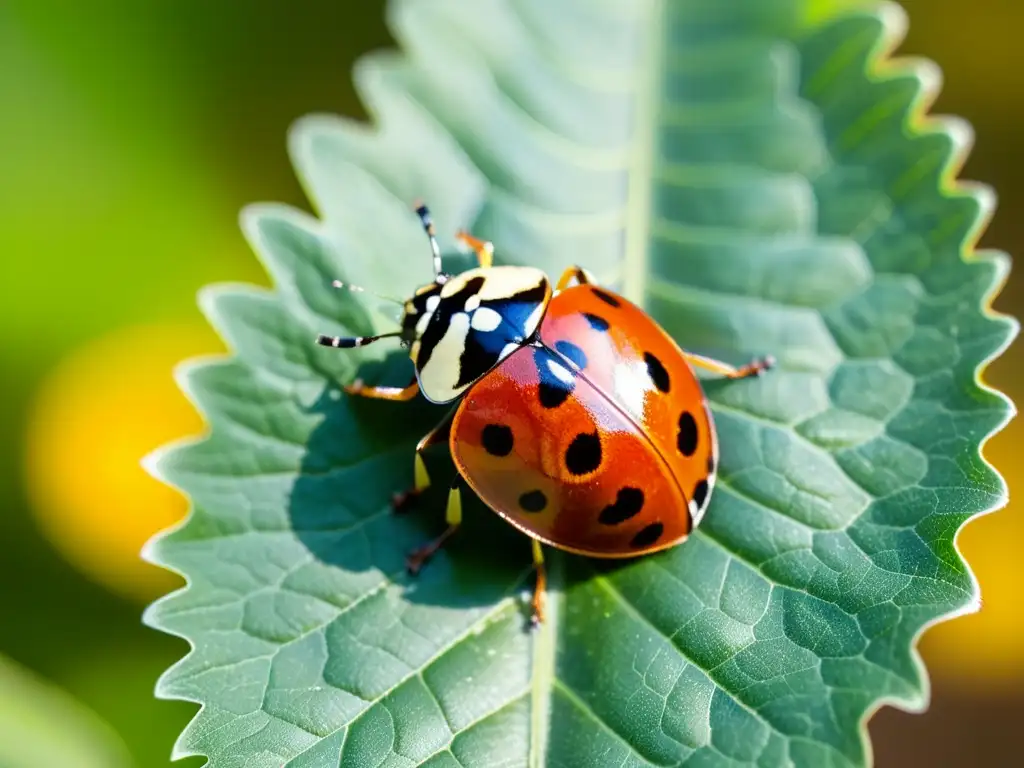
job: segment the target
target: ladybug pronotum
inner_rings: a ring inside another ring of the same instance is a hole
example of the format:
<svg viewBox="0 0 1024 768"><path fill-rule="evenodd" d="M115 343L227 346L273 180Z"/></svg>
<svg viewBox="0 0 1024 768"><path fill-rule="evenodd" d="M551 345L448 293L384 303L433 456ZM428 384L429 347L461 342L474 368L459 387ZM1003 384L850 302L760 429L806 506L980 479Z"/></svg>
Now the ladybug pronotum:
<svg viewBox="0 0 1024 768"><path fill-rule="evenodd" d="M432 484L421 454L429 446L447 439L458 472L449 490L444 534L408 555L408 569L414 574L460 525L465 485L508 522L531 537L537 574L533 603L533 623L543 620L544 574L541 544L596 558L625 558L663 550L682 542L703 517L713 487L718 456L716 434L710 410L691 364L733 379L757 375L771 367L772 358L760 359L738 368L681 350L667 333L634 303L594 283L584 268L568 268L553 289L542 270L519 266L492 266L493 246L460 231L457 238L477 255L478 267L455 276L444 274L433 224L425 205L416 208L432 248L435 278L405 302L400 331L375 336L348 338L319 336L318 344L343 348L363 346L384 337L398 337L407 345L416 373L407 387L368 387L357 381L344 389L351 395L405 402L420 393L433 404L461 401L415 448L413 488L394 499L399 507Z"/></svg>

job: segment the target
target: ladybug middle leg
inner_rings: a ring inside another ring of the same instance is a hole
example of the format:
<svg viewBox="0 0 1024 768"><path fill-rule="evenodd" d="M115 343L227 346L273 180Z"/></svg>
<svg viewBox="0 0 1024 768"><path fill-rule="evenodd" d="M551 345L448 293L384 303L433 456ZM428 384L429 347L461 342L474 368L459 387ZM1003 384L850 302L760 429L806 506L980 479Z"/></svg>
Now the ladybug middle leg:
<svg viewBox="0 0 1024 768"><path fill-rule="evenodd" d="M756 359L738 368L716 360L684 351L683 355L690 364L721 375L731 379L737 379L760 375L775 366L775 359L770 356Z"/></svg>
<svg viewBox="0 0 1024 768"><path fill-rule="evenodd" d="M462 496L463 482L461 475L457 474L451 485L446 510L446 517L447 527L441 535L419 548L413 551L407 556L406 563L408 572L415 576L430 558L460 526L462 521Z"/></svg>
<svg viewBox="0 0 1024 768"><path fill-rule="evenodd" d="M423 452L429 447L441 441L448 441L449 435L456 409L452 409L445 418L419 441L415 449L414 458L414 486L406 491L395 493L392 500L392 506L397 511L401 511L407 507L409 503L429 487L431 483L429 474L422 456Z"/></svg>

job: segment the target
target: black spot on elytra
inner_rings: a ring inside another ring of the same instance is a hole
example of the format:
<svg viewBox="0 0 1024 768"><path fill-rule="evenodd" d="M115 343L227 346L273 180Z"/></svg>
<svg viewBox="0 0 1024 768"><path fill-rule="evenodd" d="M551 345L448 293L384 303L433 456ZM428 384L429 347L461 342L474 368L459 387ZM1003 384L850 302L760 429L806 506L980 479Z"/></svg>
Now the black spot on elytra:
<svg viewBox="0 0 1024 768"><path fill-rule="evenodd" d="M483 446L488 453L495 456L502 457L509 455L513 448L514 443L513 434L511 428L506 425L496 424L488 424L482 429L481 438Z"/></svg>
<svg viewBox="0 0 1024 768"><path fill-rule="evenodd" d="M647 367L648 374L658 390L667 394L670 390L670 379L667 371L659 359L649 352L645 352L644 357Z"/></svg>
<svg viewBox="0 0 1024 768"><path fill-rule="evenodd" d="M706 479L701 479L696 485L693 492L693 499L698 509L702 509L706 502L709 488Z"/></svg>
<svg viewBox="0 0 1024 768"><path fill-rule="evenodd" d="M599 332L605 332L610 327L608 321L597 315L590 313L584 313L584 317L589 323L593 329Z"/></svg>
<svg viewBox="0 0 1024 768"><path fill-rule="evenodd" d="M539 400L544 408L551 409L560 406L571 394L572 390L566 385L561 383L555 386L542 381L538 389Z"/></svg>
<svg viewBox="0 0 1024 768"><path fill-rule="evenodd" d="M688 457L693 455L696 450L698 442L698 434L696 422L692 414L688 411L684 411L680 416L678 425L679 429L677 439L677 445L679 450L683 455Z"/></svg>
<svg viewBox="0 0 1024 768"><path fill-rule="evenodd" d="M607 506L602 510L599 516L599 523L606 525L617 525L635 516L642 510L644 502L644 494L639 488L625 487L618 491L615 503Z"/></svg>
<svg viewBox="0 0 1024 768"><path fill-rule="evenodd" d="M521 494L518 501L520 507L525 511L533 513L541 512L547 506L547 499L544 493L539 490L534 490Z"/></svg>
<svg viewBox="0 0 1024 768"><path fill-rule="evenodd" d="M575 377L567 382L553 373L550 367L551 363L558 365L568 374L572 373L550 351L543 347L536 347L534 353L534 362L539 376L538 396L542 406L548 409L556 408L565 402L572 393L575 385Z"/></svg>
<svg viewBox="0 0 1024 768"><path fill-rule="evenodd" d="M602 301L613 307L620 307L621 305L620 301L614 296L607 292L599 288L592 288L593 292L596 297Z"/></svg>
<svg viewBox="0 0 1024 768"><path fill-rule="evenodd" d="M594 471L600 466L602 459L602 452L600 439L596 431L592 433L580 433L572 441L565 453L565 464L570 473L574 475L584 475Z"/></svg>
<svg viewBox="0 0 1024 768"><path fill-rule="evenodd" d="M635 535L631 541L631 547L639 549L650 547L661 537L664 531L663 523L657 522L650 524L642 529Z"/></svg>
<svg viewBox="0 0 1024 768"><path fill-rule="evenodd" d="M571 341L564 340L560 340L555 343L555 349L571 361L580 369L584 369L587 365L587 359L586 355L582 349Z"/></svg>

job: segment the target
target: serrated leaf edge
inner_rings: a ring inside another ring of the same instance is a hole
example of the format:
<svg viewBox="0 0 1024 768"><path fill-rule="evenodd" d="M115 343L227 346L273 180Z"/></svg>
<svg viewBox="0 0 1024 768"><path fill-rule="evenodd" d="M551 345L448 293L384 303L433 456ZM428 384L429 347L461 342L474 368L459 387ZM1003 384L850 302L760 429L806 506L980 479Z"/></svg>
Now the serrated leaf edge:
<svg viewBox="0 0 1024 768"><path fill-rule="evenodd" d="M953 546L970 582L973 598L959 609L942 614L923 624L911 638L910 653L920 681L920 691L916 697L880 696L866 709L858 724L866 765L873 765L873 750L867 727L868 722L885 705L912 714L919 714L927 710L931 693L931 679L919 649L921 636L933 626L979 611L981 604L980 585L970 564L961 552L958 539L966 525L980 517L1001 510L1008 502L1008 485L997 469L984 455L984 448L988 441L1004 429L1017 413L1016 405L1006 394L986 383L983 375L988 366L1003 354L1019 333L1020 325L1016 318L993 309L992 304L1005 286L1010 270L1010 258L1006 253L990 250L977 250L976 246L996 212L996 194L992 187L981 182L958 179L974 145L974 132L969 122L960 117L928 113L940 94L943 80L942 71L938 64L926 58L896 55L896 51L905 39L910 25L906 10L896 3L883 0L873 12L883 23L884 32L870 55L866 77L882 80L911 71L919 76L922 87L910 108L908 132L912 136L919 136L937 130L951 137L957 146L947 160L938 194L947 199L956 194L969 194L977 200L981 210L970 233L961 246L961 259L987 261L996 265L997 274L979 307L984 317L1004 322L1008 328L1001 345L977 365L973 379L979 389L998 398L1005 407L1003 418L979 443L978 456L1001 485L1002 496L996 505L976 512L961 523L954 535ZM830 24L842 18L865 12L848 9L819 21L817 25Z"/></svg>

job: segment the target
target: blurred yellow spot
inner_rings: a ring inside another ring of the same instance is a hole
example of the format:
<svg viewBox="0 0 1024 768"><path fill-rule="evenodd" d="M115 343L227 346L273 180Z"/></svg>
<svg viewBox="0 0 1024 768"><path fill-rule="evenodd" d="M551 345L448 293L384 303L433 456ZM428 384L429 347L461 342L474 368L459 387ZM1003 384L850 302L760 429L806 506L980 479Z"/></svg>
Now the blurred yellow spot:
<svg viewBox="0 0 1024 768"><path fill-rule="evenodd" d="M27 482L31 503L42 531L71 563L103 585L129 598L147 601L180 585L180 578L141 560L140 549L152 535L183 518L188 504L181 494L149 476L139 465L142 457L168 441L202 432L203 421L172 379L173 367L186 358L223 351L223 346L211 329L199 324L126 327L87 344L62 361L40 388L30 413L26 462Z"/></svg>
<svg viewBox="0 0 1024 768"><path fill-rule="evenodd" d="M1024 519L1019 496L1024 490L1024 455L1018 448L1024 438L1024 423L1017 419L985 446L984 454L1010 483L1011 505L967 524L958 538L959 549L973 570L981 589L981 611L936 626L926 632L921 643L922 654L932 674L966 688L973 687L988 691L1004 686L1009 690L1018 691L1024 675L1024 591L1022 543L1024 539ZM995 382L1009 394L1019 397L1015 384L1003 388L1003 382Z"/></svg>

